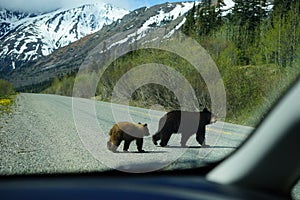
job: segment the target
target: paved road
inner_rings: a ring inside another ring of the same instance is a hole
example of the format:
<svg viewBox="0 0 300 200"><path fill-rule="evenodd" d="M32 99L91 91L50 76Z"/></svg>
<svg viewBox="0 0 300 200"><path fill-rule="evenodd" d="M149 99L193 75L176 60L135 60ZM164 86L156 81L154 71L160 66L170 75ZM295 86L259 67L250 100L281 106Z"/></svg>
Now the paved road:
<svg viewBox="0 0 300 200"><path fill-rule="evenodd" d="M101 171L113 168L129 172L144 172L156 170L163 168L167 169L193 167L218 160L229 154L238 147L240 143L246 139L253 128L237 125L218 123L207 127L207 143L212 146L208 148L200 148L193 136L188 142L189 148L179 148L180 135L175 135L170 139L169 147L165 148L154 146L150 137L144 139L144 149L148 153L137 153L135 142L130 145L129 153L122 153L122 143L117 154L107 150L108 133L112 125L117 121L130 121L147 123L151 134L155 134L159 118L165 113L158 111L120 105L83 99L75 99L60 96L36 94L20 94L17 99L14 115L1 119L0 128L0 174L48 173L67 172Z"/></svg>

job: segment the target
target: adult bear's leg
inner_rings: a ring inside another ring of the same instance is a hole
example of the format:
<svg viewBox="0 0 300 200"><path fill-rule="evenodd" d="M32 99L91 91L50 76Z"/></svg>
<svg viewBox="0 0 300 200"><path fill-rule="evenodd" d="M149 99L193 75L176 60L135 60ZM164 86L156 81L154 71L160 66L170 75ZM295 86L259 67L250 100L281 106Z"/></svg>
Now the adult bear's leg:
<svg viewBox="0 0 300 200"><path fill-rule="evenodd" d="M153 145L157 145L157 141L161 140L162 130L165 128L167 116L165 114L159 121L158 129L156 133L156 135L155 133L152 137L152 142L155 144Z"/></svg>
<svg viewBox="0 0 300 200"><path fill-rule="evenodd" d="M197 135L196 138L197 141L201 146L205 140L205 137L202 135Z"/></svg>
<svg viewBox="0 0 300 200"><path fill-rule="evenodd" d="M196 135L196 139L198 143L202 146L204 144L205 140L205 135L206 129L205 125L203 126L199 125Z"/></svg>
<svg viewBox="0 0 300 200"><path fill-rule="evenodd" d="M181 140L180 144L181 142L181 147L186 147L186 144L188 140L191 136L192 135L182 133L181 136Z"/></svg>
<svg viewBox="0 0 300 200"><path fill-rule="evenodd" d="M204 131L201 132L197 132L196 137L197 142L202 146L200 147L208 147L210 146L206 144L205 139L206 141L205 136L205 131L203 132Z"/></svg>
<svg viewBox="0 0 300 200"><path fill-rule="evenodd" d="M172 134L172 132L166 131L165 132L161 131L161 139L160 146L165 147L167 145L170 138Z"/></svg>
<svg viewBox="0 0 300 200"><path fill-rule="evenodd" d="M157 141L161 139L161 133L159 130L157 133L152 136L152 142L155 144L153 145L157 145Z"/></svg>

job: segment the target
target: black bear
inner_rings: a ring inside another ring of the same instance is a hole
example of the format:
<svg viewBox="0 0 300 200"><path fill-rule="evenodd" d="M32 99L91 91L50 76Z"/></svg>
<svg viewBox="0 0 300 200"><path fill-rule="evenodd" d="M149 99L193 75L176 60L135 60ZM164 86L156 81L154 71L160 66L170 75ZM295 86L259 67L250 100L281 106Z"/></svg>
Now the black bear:
<svg viewBox="0 0 300 200"><path fill-rule="evenodd" d="M209 111L205 108L200 112L193 112L183 111L177 110L168 112L160 119L157 133L152 136L152 140L155 145L157 145L157 141L161 139L160 145L163 147L167 145L170 138L173 133L181 133L181 147L185 147L188 140L192 135L196 133L196 140L202 147L209 146L205 144L205 133L206 129L205 126L209 124L217 122L216 116Z"/></svg>
<svg viewBox="0 0 300 200"><path fill-rule="evenodd" d="M120 122L116 124L114 124L109 133L110 137L109 141L107 143L107 147L110 151L115 152L122 141L124 140L124 142L123 151L127 152L129 148L130 144L133 140L136 140L136 144L137 146L138 152L146 152L142 149L143 143L143 137L145 136L149 136L150 134L148 129L147 124L142 124L140 123L136 124L128 122Z"/></svg>

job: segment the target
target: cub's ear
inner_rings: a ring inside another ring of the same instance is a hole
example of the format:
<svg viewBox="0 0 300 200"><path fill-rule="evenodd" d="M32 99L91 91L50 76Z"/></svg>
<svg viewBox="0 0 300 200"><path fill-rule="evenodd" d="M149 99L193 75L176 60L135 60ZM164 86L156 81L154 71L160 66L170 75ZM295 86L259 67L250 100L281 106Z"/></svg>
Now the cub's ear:
<svg viewBox="0 0 300 200"><path fill-rule="evenodd" d="M203 112L209 112L207 108L205 108L204 107Z"/></svg>
<svg viewBox="0 0 300 200"><path fill-rule="evenodd" d="M146 123L142 126L147 127L147 123Z"/></svg>
<svg viewBox="0 0 300 200"><path fill-rule="evenodd" d="M139 122L137 123L141 125L141 123Z"/></svg>

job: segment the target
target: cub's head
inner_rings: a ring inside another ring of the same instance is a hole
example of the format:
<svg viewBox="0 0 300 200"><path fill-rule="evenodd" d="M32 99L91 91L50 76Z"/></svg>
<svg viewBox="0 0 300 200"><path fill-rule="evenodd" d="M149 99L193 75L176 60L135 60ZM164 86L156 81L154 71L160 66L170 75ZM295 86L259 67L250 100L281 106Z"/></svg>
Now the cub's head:
<svg viewBox="0 0 300 200"><path fill-rule="evenodd" d="M145 124L141 124L139 121L138 125L140 130L142 130L143 134L143 136L149 136L150 135L148 127L146 123Z"/></svg>
<svg viewBox="0 0 300 200"><path fill-rule="evenodd" d="M110 140L109 142L108 140L107 145L108 150L113 151L111 152L116 152L117 148L117 146L115 146Z"/></svg>
<svg viewBox="0 0 300 200"><path fill-rule="evenodd" d="M205 124L211 124L216 122L217 121L217 117L213 114L206 108L205 107L201 113L200 111L200 120L204 120Z"/></svg>

